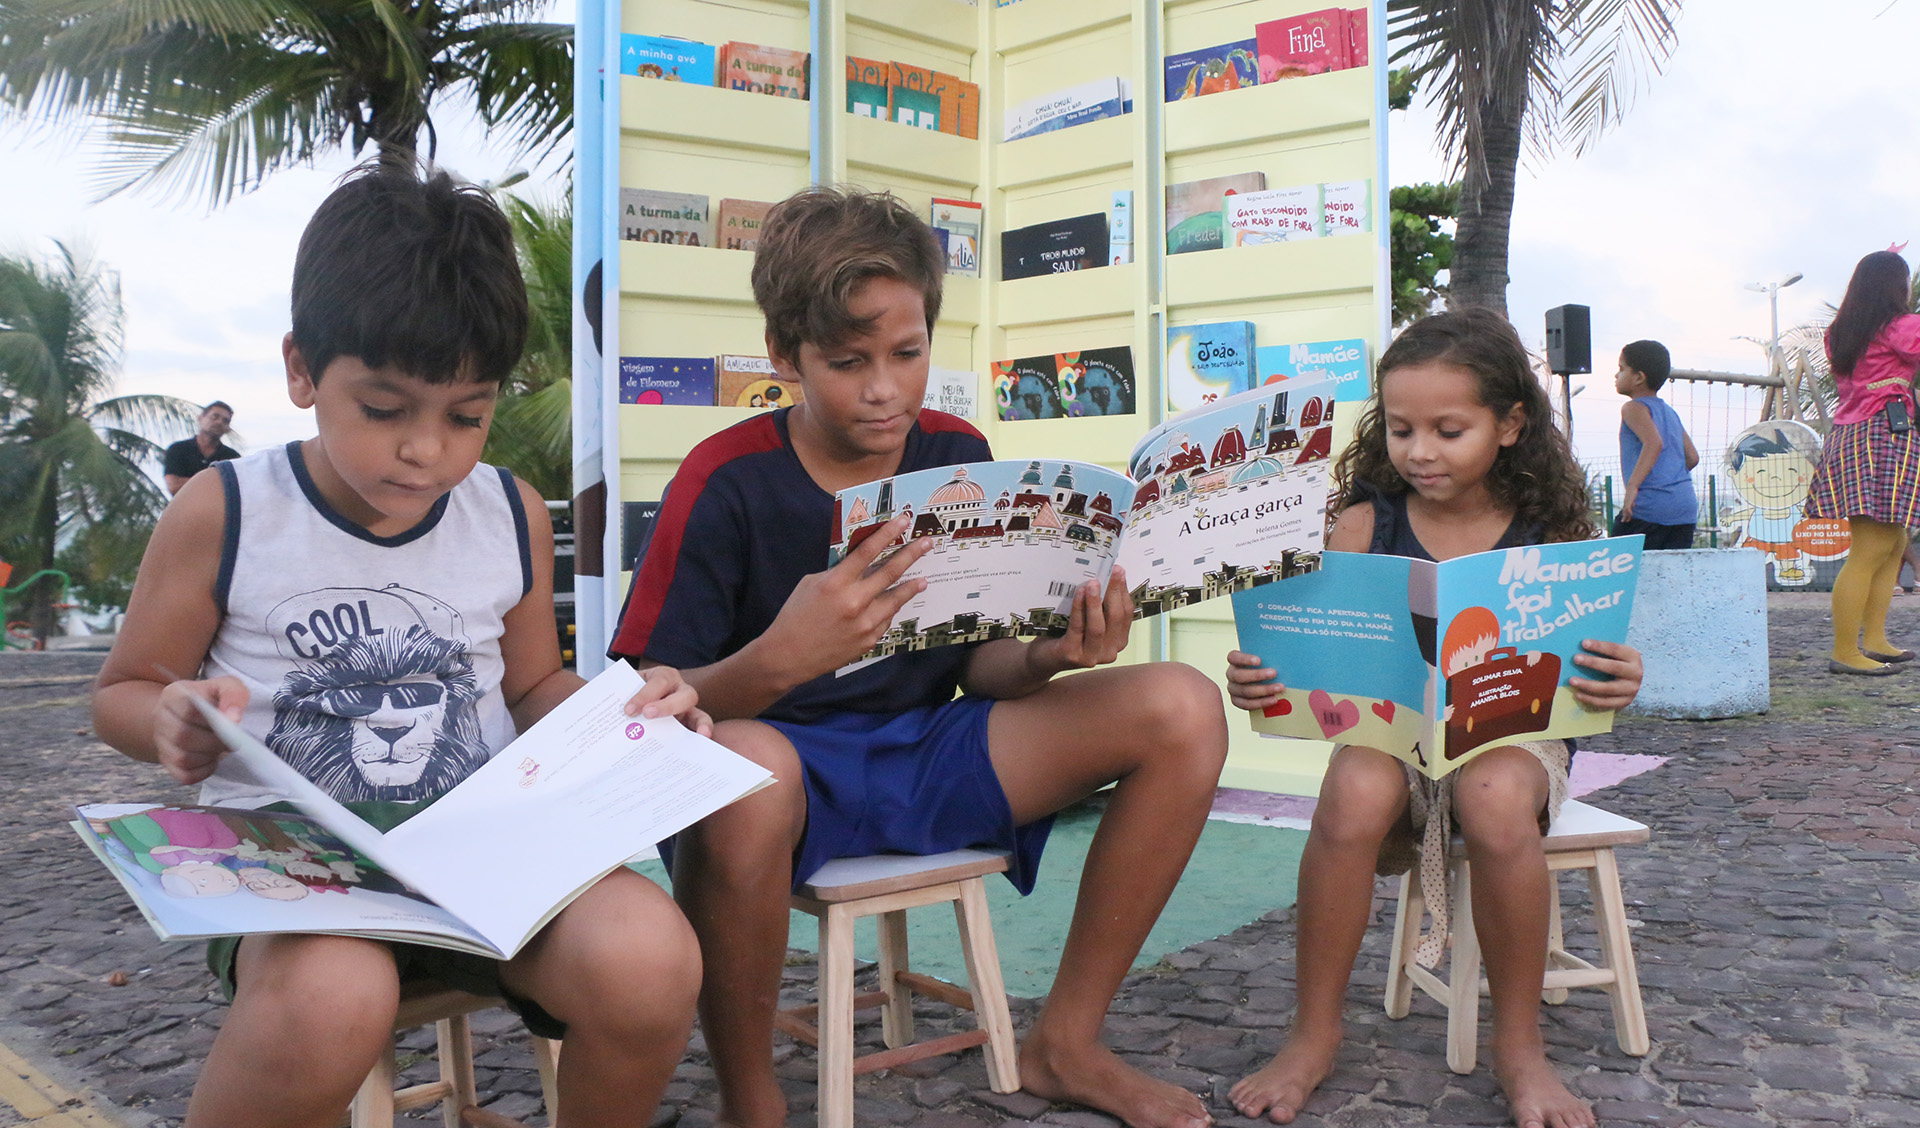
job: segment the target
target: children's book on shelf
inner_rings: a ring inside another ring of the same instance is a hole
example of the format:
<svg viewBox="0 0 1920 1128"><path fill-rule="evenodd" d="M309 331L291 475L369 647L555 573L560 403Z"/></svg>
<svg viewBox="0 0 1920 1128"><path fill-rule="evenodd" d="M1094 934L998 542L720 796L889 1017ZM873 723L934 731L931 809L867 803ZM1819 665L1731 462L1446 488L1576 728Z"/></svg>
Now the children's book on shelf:
<svg viewBox="0 0 1920 1128"><path fill-rule="evenodd" d="M807 101L810 55L805 51L734 41L730 41L719 50L717 58L718 74L717 85L729 89Z"/></svg>
<svg viewBox="0 0 1920 1128"><path fill-rule="evenodd" d="M1370 183L1367 179L1326 183L1320 186L1325 234L1329 236L1370 232L1372 227Z"/></svg>
<svg viewBox="0 0 1920 1128"><path fill-rule="evenodd" d="M1129 101L1122 81L1118 76L1092 81L1029 100L1006 111L1002 141L1010 141L1107 118L1120 116L1129 111Z"/></svg>
<svg viewBox="0 0 1920 1128"><path fill-rule="evenodd" d="M715 85L717 54L714 46L701 42L669 37L623 34L621 38L621 69L624 74L710 87Z"/></svg>
<svg viewBox="0 0 1920 1128"><path fill-rule="evenodd" d="M935 538L934 547L905 573L929 584L903 607L868 660L949 643L1058 633L1066 627L1075 591L1089 579L1105 583L1115 565L1124 567L1137 616L1151 615L1239 590L1259 587L1315 569L1321 554L1331 430L1323 383L1258 390L1176 417L1149 431L1131 453L1127 475L1093 464L1055 459L1013 460L929 469L853 487L836 495L834 561L901 514L912 516L905 538ZM1320 420L1317 429L1305 429L1308 416Z"/></svg>
<svg viewBox="0 0 1920 1128"><path fill-rule="evenodd" d="M951 275L978 277L980 268L979 255L984 211L982 203L935 197L931 201L930 224L937 232L945 232L946 246L946 272Z"/></svg>
<svg viewBox="0 0 1920 1128"><path fill-rule="evenodd" d="M1539 739L1570 738L1610 731L1614 713L1587 709L1575 699L1567 681L1574 676L1605 679L1571 662L1585 640L1626 641L1643 539L1635 536L1493 550L1437 563L1383 555L1328 552L1316 574L1284 585L1234 595L1240 649L1277 671L1286 695L1251 721L1259 733L1377 747L1437 779L1490 747Z"/></svg>
<svg viewBox="0 0 1920 1128"><path fill-rule="evenodd" d="M625 404L667 404L713 406L716 402L716 370L714 357L632 357L622 356L620 360L620 403Z"/></svg>
<svg viewBox="0 0 1920 1128"><path fill-rule="evenodd" d="M1133 205L1134 195L1132 189L1113 190L1108 216L1109 264L1122 265L1133 262Z"/></svg>
<svg viewBox="0 0 1920 1128"><path fill-rule="evenodd" d="M1216 249L1225 246L1225 200L1230 195L1264 191L1266 187L1265 173L1252 172L1172 184L1166 187L1166 243L1168 255Z"/></svg>
<svg viewBox="0 0 1920 1128"><path fill-rule="evenodd" d="M1055 358L1064 411L1068 418L1134 414L1136 409L1136 379L1131 346L1116 346L1059 353Z"/></svg>
<svg viewBox="0 0 1920 1128"><path fill-rule="evenodd" d="M1317 238L1324 234L1320 185L1298 186L1227 195L1224 201L1224 221L1231 246L1242 246Z"/></svg>
<svg viewBox="0 0 1920 1128"><path fill-rule="evenodd" d="M977 85L950 74L929 68L892 61L888 65L890 90L903 90L919 97L913 104L920 108L921 120L910 123L967 138L978 138L979 89ZM934 111L929 126L927 107ZM927 97L934 99L938 105L926 102Z"/></svg>
<svg viewBox="0 0 1920 1128"><path fill-rule="evenodd" d="M889 119L893 122L931 131L941 131L941 102L937 94L921 89L915 89L897 85L889 87Z"/></svg>
<svg viewBox="0 0 1920 1128"><path fill-rule="evenodd" d="M1259 66L1256 40L1249 39L1201 50L1166 56L1164 60L1165 100L1171 102L1254 86L1259 83Z"/></svg>
<svg viewBox="0 0 1920 1128"><path fill-rule="evenodd" d="M718 385L716 403L720 406L772 409L804 401L803 389L799 382L782 379L769 358L762 356L729 354L717 357Z"/></svg>
<svg viewBox="0 0 1920 1128"><path fill-rule="evenodd" d="M992 369L997 416L1000 421L1015 421L1064 418L1066 413L1061 396L1059 373L1056 357L1049 355L993 362Z"/></svg>
<svg viewBox="0 0 1920 1128"><path fill-rule="evenodd" d="M847 112L860 116L882 119L889 118L889 83L890 63L848 55L846 62L847 70Z"/></svg>
<svg viewBox="0 0 1920 1128"><path fill-rule="evenodd" d="M1263 384L1298 378L1331 380L1334 386L1336 402L1359 402L1370 398L1368 343L1363 339L1355 339L1261 346L1255 349L1256 382Z"/></svg>
<svg viewBox="0 0 1920 1128"><path fill-rule="evenodd" d="M1001 240L1002 280L1012 280L1108 266L1108 217L1106 213L1090 213L1004 231Z"/></svg>
<svg viewBox="0 0 1920 1128"><path fill-rule="evenodd" d="M1349 33L1349 67L1364 67L1369 65L1369 9L1364 7L1348 9Z"/></svg>
<svg viewBox="0 0 1920 1128"><path fill-rule="evenodd" d="M438 800L382 834L209 706L200 706L220 739L232 750L224 771L245 773L267 793L281 795L299 814L242 808L129 803L82 805L72 826L126 890L162 940L193 940L225 935L290 932L346 934L446 948L509 959L583 890L662 839L771 782L767 771L669 719L627 717L622 707L643 682L630 665L616 662Z"/></svg>
<svg viewBox="0 0 1920 1128"><path fill-rule="evenodd" d="M922 406L964 418L978 418L979 375L971 370L960 370L931 367Z"/></svg>
<svg viewBox="0 0 1920 1128"><path fill-rule="evenodd" d="M620 188L619 207L622 238L627 240L709 247L715 245L709 198L703 195L634 188Z"/></svg>
<svg viewBox="0 0 1920 1128"><path fill-rule="evenodd" d="M766 214L773 204L769 202L722 198L714 211L718 246L724 249L739 250L751 252L757 249L758 232Z"/></svg>
<svg viewBox="0 0 1920 1128"><path fill-rule="evenodd" d="M1249 321L1231 321L1171 327L1167 331L1166 366L1164 372L1169 408L1174 411L1190 411L1255 387L1255 326Z"/></svg>
<svg viewBox="0 0 1920 1128"><path fill-rule="evenodd" d="M1260 23L1255 26L1261 84L1350 68L1351 21L1346 8L1330 8Z"/></svg>

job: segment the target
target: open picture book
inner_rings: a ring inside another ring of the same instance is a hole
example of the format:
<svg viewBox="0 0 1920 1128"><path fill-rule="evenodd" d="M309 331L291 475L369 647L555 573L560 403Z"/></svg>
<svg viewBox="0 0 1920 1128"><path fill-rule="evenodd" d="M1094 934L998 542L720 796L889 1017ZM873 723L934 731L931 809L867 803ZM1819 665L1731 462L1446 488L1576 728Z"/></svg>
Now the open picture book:
<svg viewBox="0 0 1920 1128"><path fill-rule="evenodd" d="M644 682L632 667L617 661L431 805L384 834L335 801L258 741L203 703L202 710L231 752L222 773L241 771L300 810L298 814L240 808L137 803L82 805L74 828L125 888L163 941L270 932L335 933L436 946L509 959L572 900L607 874L683 828L772 781L767 771L668 718L630 718L622 708Z"/></svg>
<svg viewBox="0 0 1920 1128"><path fill-rule="evenodd" d="M837 496L832 564L900 514L913 521L897 543L935 537L935 546L905 573L929 584L896 615L888 634L862 661L945 644L1062 633L1078 586L1092 578L1105 585L1114 566L1123 566L1138 618L1314 570L1322 548L1332 432L1333 387L1318 379L1278 382L1183 413L1150 430L1132 451L1126 475L1097 464L1057 459L1022 459L966 464L903 474L843 490Z"/></svg>
<svg viewBox="0 0 1920 1128"><path fill-rule="evenodd" d="M1251 721L1255 730L1269 735L1331 741L1381 749L1438 779L1486 748L1530 740L1573 737L1611 731L1613 712L1589 710L1576 701L1567 681L1573 677L1606 678L1571 662L1585 640L1626 641L1644 538L1636 536L1501 549L1436 563L1395 556L1326 552L1319 572L1282 586L1243 592L1233 597L1239 648L1276 672L1286 695Z"/></svg>

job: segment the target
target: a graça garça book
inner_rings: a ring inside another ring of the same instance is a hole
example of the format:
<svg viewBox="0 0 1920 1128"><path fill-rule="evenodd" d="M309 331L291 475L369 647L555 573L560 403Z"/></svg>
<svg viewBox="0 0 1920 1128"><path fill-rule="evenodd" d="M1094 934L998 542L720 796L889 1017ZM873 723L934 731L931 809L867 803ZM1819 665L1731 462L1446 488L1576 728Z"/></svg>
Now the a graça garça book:
<svg viewBox="0 0 1920 1128"><path fill-rule="evenodd" d="M631 666L616 662L440 799L384 834L335 801L263 745L210 709L203 710L232 754L222 772L240 769L301 812L141 804L83 805L73 827L125 888L163 941L270 932L334 933L417 943L508 959L580 893L663 838L770 782L768 772L668 718L627 717L622 707L643 682Z"/></svg>
<svg viewBox="0 0 1920 1128"><path fill-rule="evenodd" d="M1138 618L1314 570L1322 547L1333 404L1331 384L1318 380L1273 384L1175 417L1148 432L1131 452L1128 475L1091 463L1054 459L1022 459L960 465L904 474L844 490L836 496L836 537L830 564L902 513L913 519L900 541L936 537L935 546L905 574L929 580L927 588L906 604L868 660L944 644L1061 633L1066 628L1075 590L1090 578L1105 584L1115 564L1124 567Z"/></svg>
<svg viewBox="0 0 1920 1128"><path fill-rule="evenodd" d="M1576 737L1611 730L1613 712L1588 710L1573 699L1570 677L1605 678L1572 662L1585 640L1626 641L1644 538L1632 536L1494 550L1435 563L1393 556L1328 552L1318 573L1284 585L1234 595L1239 647L1276 671L1286 695L1253 719L1254 730L1271 735L1331 741L1381 749L1438 779L1488 747L1540 739Z"/></svg>

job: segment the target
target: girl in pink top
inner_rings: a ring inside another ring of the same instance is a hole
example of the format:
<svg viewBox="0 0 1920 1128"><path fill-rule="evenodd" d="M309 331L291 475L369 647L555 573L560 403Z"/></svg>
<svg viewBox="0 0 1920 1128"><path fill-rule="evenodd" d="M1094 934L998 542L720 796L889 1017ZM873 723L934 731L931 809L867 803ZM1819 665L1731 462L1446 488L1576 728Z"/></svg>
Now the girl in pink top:
<svg viewBox="0 0 1920 1128"><path fill-rule="evenodd" d="M1920 523L1920 442L1916 442L1914 380L1920 361L1920 316L1913 315L1914 297L1906 262L1892 250L1869 254L1859 262L1825 341L1840 400L1806 503L1807 516L1848 519L1852 545L1832 591L1833 650L1828 669L1835 674L1887 675L1916 654L1889 641L1885 632L1887 613L1907 543L1906 528Z"/></svg>

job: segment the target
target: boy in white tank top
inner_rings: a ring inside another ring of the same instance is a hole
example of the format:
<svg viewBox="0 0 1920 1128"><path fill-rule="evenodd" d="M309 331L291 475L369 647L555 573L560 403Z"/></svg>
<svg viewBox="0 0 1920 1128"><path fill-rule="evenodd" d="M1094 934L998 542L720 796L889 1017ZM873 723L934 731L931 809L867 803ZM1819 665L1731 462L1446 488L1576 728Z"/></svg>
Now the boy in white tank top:
<svg viewBox="0 0 1920 1128"><path fill-rule="evenodd" d="M433 802L583 683L562 666L552 616L552 535L544 504L529 486L478 462L501 384L523 349L528 309L507 220L488 197L437 172L428 179L371 171L343 184L320 207L303 235L294 270L292 328L282 344L290 399L315 413L317 437L220 466L183 487L154 530L119 636L98 681L93 714L101 739L134 759L159 763L182 783L204 782L203 799L248 806L275 800L221 773L222 747L191 705L193 696L210 701L324 789L383 829ZM188 1125L335 1126L388 1040L402 983L416 975L507 998L540 1035L567 1038L559 1087L570 1125L645 1125L686 1048L701 972L696 940L673 901L653 882L621 868L574 901L512 960L501 963L436 949L328 935L259 935L214 942L209 961L234 1000L191 1098ZM711 726L677 671L656 667L627 709L644 716L676 715L701 733Z"/></svg>

